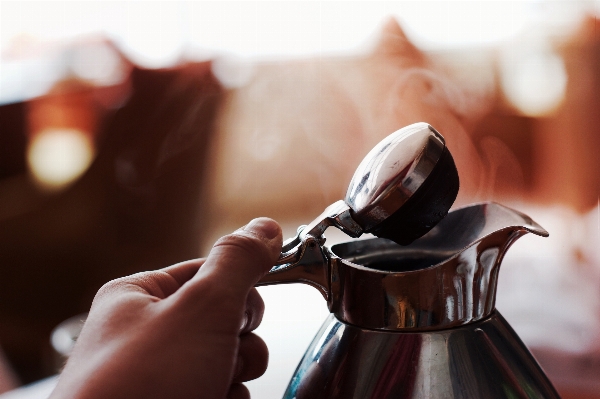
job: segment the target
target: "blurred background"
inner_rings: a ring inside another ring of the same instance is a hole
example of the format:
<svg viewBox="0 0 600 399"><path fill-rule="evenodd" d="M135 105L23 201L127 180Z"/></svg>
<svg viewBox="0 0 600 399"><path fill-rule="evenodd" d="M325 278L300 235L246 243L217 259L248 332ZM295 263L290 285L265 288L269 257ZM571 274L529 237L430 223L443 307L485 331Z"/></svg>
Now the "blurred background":
<svg viewBox="0 0 600 399"><path fill-rule="evenodd" d="M461 176L461 191L455 207L491 199L525 212L550 231L550 238L524 237L509 252L501 271L496 305L529 346L564 398L600 398L600 50L599 1L539 1L509 2L191 2L0 2L0 389L0 393L56 374L60 360L50 343L50 333L60 322L87 311L98 288L110 279L208 254L213 240L261 215L278 219L288 237L343 195L359 160L382 138L409 123L428 121L445 136ZM280 398L298 361L327 314L326 303L313 287L295 286L259 288L267 307L260 333L271 349L270 367L264 377L248 384L254 397ZM46 397L53 379L0 397ZM347 240L340 232L327 232L328 243Z"/></svg>

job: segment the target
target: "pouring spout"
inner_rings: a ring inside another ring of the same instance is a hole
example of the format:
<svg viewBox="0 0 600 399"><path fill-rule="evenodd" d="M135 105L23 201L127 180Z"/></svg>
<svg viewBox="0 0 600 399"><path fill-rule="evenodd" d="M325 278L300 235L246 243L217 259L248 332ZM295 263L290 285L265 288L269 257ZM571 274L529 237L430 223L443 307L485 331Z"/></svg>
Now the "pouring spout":
<svg viewBox="0 0 600 399"><path fill-rule="evenodd" d="M528 216L520 212L505 206L492 202L488 203L476 204L473 206L480 206L485 207L486 215L486 230L499 230L503 228L513 228L517 230L523 230L544 237L548 237L549 233L541 226Z"/></svg>
<svg viewBox="0 0 600 399"><path fill-rule="evenodd" d="M501 253L505 252L516 239L527 233L532 233L539 236L548 237L549 233L530 217L518 211L494 202L485 202L470 205L453 211L429 233L418 240L410 247L414 248L423 247L436 248L448 252L452 252L457 255L468 248L476 246L480 248L492 245L498 248Z"/></svg>

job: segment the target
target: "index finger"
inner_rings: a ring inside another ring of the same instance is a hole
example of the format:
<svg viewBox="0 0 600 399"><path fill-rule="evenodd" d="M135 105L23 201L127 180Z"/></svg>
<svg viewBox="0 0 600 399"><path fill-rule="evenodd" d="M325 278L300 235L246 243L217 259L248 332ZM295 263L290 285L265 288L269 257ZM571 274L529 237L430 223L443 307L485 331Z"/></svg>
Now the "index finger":
<svg viewBox="0 0 600 399"><path fill-rule="evenodd" d="M159 270L168 274L175 279L180 286L181 286L195 276L200 268L206 260L205 258L198 258L178 263Z"/></svg>
<svg viewBox="0 0 600 399"><path fill-rule="evenodd" d="M149 271L141 272L113 280L103 285L96 295L96 299L117 292L143 292L161 299L164 299L180 289L184 284L193 278L204 263L206 259L195 259L176 264L165 268Z"/></svg>

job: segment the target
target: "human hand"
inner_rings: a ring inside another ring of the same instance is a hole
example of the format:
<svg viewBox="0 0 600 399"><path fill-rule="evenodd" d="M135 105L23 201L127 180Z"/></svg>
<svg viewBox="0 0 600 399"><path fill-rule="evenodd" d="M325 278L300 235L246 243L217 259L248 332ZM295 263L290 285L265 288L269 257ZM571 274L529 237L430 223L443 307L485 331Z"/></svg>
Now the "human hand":
<svg viewBox="0 0 600 399"><path fill-rule="evenodd" d="M241 383L261 376L267 368L268 350L263 340L251 332L261 323L264 305L254 286L276 261L282 246L281 229L277 223L267 218L258 218L243 228L218 240L205 260L188 261L160 270L140 273L109 282L100 289L94 300L88 317L74 350L61 375L51 398L189 398L249 398L249 392Z"/></svg>

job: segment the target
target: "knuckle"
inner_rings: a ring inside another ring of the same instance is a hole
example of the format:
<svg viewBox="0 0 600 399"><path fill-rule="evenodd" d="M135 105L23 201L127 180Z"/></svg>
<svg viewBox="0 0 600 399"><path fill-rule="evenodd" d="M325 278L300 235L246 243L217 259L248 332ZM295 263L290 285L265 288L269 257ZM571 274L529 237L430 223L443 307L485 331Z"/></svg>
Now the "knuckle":
<svg viewBox="0 0 600 399"><path fill-rule="evenodd" d="M96 298L100 298L112 295L113 294L121 288L124 283L122 278L118 278L120 279L115 279L108 282L103 285L98 291L96 295Z"/></svg>
<svg viewBox="0 0 600 399"><path fill-rule="evenodd" d="M131 275L111 280L104 284L97 292L93 301L104 300L108 298L114 297L123 292L128 290L132 286L136 285L135 282L137 278L144 273L144 272Z"/></svg>
<svg viewBox="0 0 600 399"><path fill-rule="evenodd" d="M104 284L97 292L92 302L91 310L92 310L100 306L106 306L107 304L114 303L117 298L119 297L118 293L120 292L123 285L122 279L118 279L116 280L112 280Z"/></svg>

